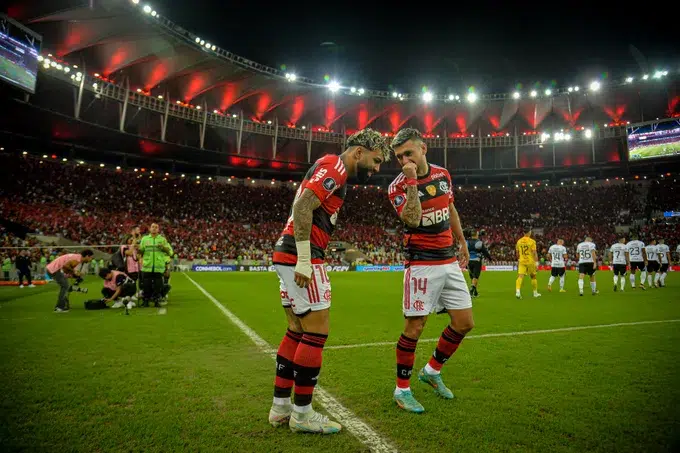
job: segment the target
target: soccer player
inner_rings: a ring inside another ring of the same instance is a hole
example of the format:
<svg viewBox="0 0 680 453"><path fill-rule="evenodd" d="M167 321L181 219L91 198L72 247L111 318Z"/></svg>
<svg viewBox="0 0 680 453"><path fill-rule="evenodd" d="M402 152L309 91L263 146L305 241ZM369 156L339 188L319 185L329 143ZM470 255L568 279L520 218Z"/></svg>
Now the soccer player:
<svg viewBox="0 0 680 453"><path fill-rule="evenodd" d="M470 257L468 267L469 275L471 282L470 295L473 297L478 297L479 295L477 288L482 269L482 257L490 260L492 259L484 243L480 238L486 235L485 230L475 231L472 234L472 238L467 240L467 246L470 253Z"/></svg>
<svg viewBox="0 0 680 453"><path fill-rule="evenodd" d="M48 264L46 269L48 275L52 280L56 281L60 288L57 303L54 309L55 313L64 313L70 311L70 306L68 296L70 291L72 290L68 280L68 276L81 277L80 272L76 271L76 266L91 262L94 254L92 250L87 249L78 254L65 254L58 257Z"/></svg>
<svg viewBox="0 0 680 453"><path fill-rule="evenodd" d="M548 254L551 261L551 275L548 284L548 291L552 291L551 286L555 279L559 276L560 292L562 293L567 291L564 289L565 283L566 260L568 259L567 249L564 246L564 239L558 239L556 244L551 245L548 251Z"/></svg>
<svg viewBox="0 0 680 453"><path fill-rule="evenodd" d="M659 254L661 266L660 271L660 277L659 281L660 287L665 287L665 281L670 263L672 262L670 250L669 246L665 244L664 239L659 239L658 243L657 248Z"/></svg>
<svg viewBox="0 0 680 453"><path fill-rule="evenodd" d="M647 264L646 268L647 276L647 283L650 288L654 287L658 287L659 276L658 272L660 269L659 256L656 243L656 239L652 239L650 244L645 247L645 251L647 259ZM651 275L654 274L654 277Z"/></svg>
<svg viewBox="0 0 680 453"><path fill-rule="evenodd" d="M398 215L405 225L406 258L403 285L403 310L405 325L396 347L396 386L393 397L398 406L407 411L418 413L425 411L423 406L414 398L410 388L410 380L415 359L416 346L429 314L448 312L450 323L441 334L434 352L428 362L418 373L418 379L434 388L436 395L449 400L455 396L443 383L440 372L444 364L456 351L467 333L473 328L472 301L460 265L465 266L469 259L468 249L454 201L451 178L447 170L427 162L427 147L420 132L415 129L406 128L399 131L390 144L403 171L389 186L388 196ZM459 246L457 259L453 238Z"/></svg>
<svg viewBox="0 0 680 453"><path fill-rule="evenodd" d="M288 329L279 346L276 361L276 373L273 404L269 413L269 422L276 427L287 423L292 431L329 434L339 432L342 426L312 409L313 391L318 379L322 362L322 352L329 333L329 310L331 303L331 286L324 264L324 253L335 227L339 211L344 201L348 176L363 182L380 169L380 165L391 157L389 146L379 132L369 129L364 129L347 138L347 149L340 155L326 155L316 161L306 174L295 196L290 216L275 246L273 261L280 283L280 295L287 319ZM292 387L295 386L294 401L291 405Z"/></svg>
<svg viewBox="0 0 680 453"><path fill-rule="evenodd" d="M626 244L626 239L622 236L617 243L610 248L610 261L612 262L614 275L613 280L613 289L615 293L618 288L617 284L620 282L620 287L621 291L624 291L625 285L625 277L627 268L630 264L629 250Z"/></svg>
<svg viewBox="0 0 680 453"><path fill-rule="evenodd" d="M596 247L590 236L587 236L584 241L578 244L576 251L579 258L578 264L579 276L578 284L579 290L579 295L583 297L584 285L584 276L589 274L590 280L591 292L593 296L599 294L599 292L596 287L596 279L595 277L597 257L597 252Z"/></svg>
<svg viewBox="0 0 680 453"><path fill-rule="evenodd" d="M516 249L518 260L518 276L516 282L516 299L522 299L521 292L522 283L525 275L530 275L533 291L533 297L537 298L542 296L537 291L538 286L537 277L538 258L535 240L530 237L532 232L530 227L525 227L524 236L517 241L516 245Z"/></svg>
<svg viewBox="0 0 680 453"><path fill-rule="evenodd" d="M630 236L632 240L627 243L627 247L629 255L630 267L630 281L633 291L636 287L635 282L635 275L637 270L640 270L640 288L645 291L645 281L647 273L646 272L647 259L645 249L645 244L639 240L637 233Z"/></svg>

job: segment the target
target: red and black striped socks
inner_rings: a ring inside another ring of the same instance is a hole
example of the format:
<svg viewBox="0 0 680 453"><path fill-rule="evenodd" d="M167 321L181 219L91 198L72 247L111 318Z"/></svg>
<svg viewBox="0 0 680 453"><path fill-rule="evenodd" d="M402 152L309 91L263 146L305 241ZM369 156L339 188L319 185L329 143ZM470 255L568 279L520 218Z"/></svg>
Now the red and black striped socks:
<svg viewBox="0 0 680 453"><path fill-rule="evenodd" d="M298 346L294 357L295 383L294 408L294 412L307 412L311 410L311 406L314 388L317 383L322 363L322 356L323 348L327 339L328 335L313 333L304 333Z"/></svg>
<svg viewBox="0 0 680 453"><path fill-rule="evenodd" d="M410 388L410 379L415 359L415 352L417 344L417 340L412 339L402 334L400 337L396 347L397 371L397 388L400 389L406 390Z"/></svg>
<svg viewBox="0 0 680 453"><path fill-rule="evenodd" d="M442 333L439 340L436 348L424 370L430 374L437 374L445 363L455 352L466 335L461 334L452 329L451 326L447 326Z"/></svg>
<svg viewBox="0 0 680 453"><path fill-rule="evenodd" d="M292 390L294 383L294 358L303 334L288 329L281 342L277 353L276 362L276 373L274 393L274 404L290 404L290 399Z"/></svg>

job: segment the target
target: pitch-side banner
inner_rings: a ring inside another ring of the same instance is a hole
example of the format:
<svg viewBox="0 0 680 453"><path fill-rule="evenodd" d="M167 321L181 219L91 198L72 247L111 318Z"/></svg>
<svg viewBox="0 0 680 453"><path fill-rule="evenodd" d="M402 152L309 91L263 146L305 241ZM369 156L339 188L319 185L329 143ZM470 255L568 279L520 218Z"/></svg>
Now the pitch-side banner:
<svg viewBox="0 0 680 453"><path fill-rule="evenodd" d="M517 269L515 266L511 265L486 265L481 268L486 271L513 271Z"/></svg>
<svg viewBox="0 0 680 453"><path fill-rule="evenodd" d="M243 272L275 272L275 266L263 266L265 265L254 266L232 266L237 270ZM350 266L346 265L326 265L326 272L346 272L352 270Z"/></svg>
<svg viewBox="0 0 680 453"><path fill-rule="evenodd" d="M400 265L392 266L387 265L383 266L379 265L375 266L376 265L360 265L356 267L356 271L361 272L395 272L404 271L404 265Z"/></svg>
<svg viewBox="0 0 680 453"><path fill-rule="evenodd" d="M229 272L236 271L236 266L232 265L214 264L210 264L208 265L192 265L192 271L197 272Z"/></svg>

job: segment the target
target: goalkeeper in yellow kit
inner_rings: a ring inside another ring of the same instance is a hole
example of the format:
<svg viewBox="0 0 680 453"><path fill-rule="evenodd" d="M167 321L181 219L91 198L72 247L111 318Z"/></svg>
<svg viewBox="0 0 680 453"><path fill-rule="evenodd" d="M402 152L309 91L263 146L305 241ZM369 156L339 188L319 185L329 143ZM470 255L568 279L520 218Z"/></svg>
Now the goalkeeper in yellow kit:
<svg viewBox="0 0 680 453"><path fill-rule="evenodd" d="M516 249L518 260L518 276L516 282L516 295L517 299L521 299L521 288L524 276L528 274L530 276L533 290L533 297L541 297L537 290L538 285L536 276L538 263L537 249L535 240L531 238L531 228L527 227L524 232L524 236L517 241Z"/></svg>

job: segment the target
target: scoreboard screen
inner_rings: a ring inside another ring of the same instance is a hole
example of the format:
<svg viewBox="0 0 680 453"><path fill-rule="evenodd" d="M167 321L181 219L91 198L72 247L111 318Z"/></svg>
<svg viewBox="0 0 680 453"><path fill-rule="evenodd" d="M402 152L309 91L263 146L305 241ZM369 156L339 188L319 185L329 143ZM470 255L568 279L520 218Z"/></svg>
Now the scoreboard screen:
<svg viewBox="0 0 680 453"><path fill-rule="evenodd" d="M680 120L673 120L668 122L649 124L651 125L628 127L628 140L629 160L635 160L664 157L680 156Z"/></svg>
<svg viewBox="0 0 680 453"><path fill-rule="evenodd" d="M5 15L0 13L0 79L10 84L18 87L31 93L35 93L35 89L39 64L38 59L41 42L41 37Z"/></svg>

